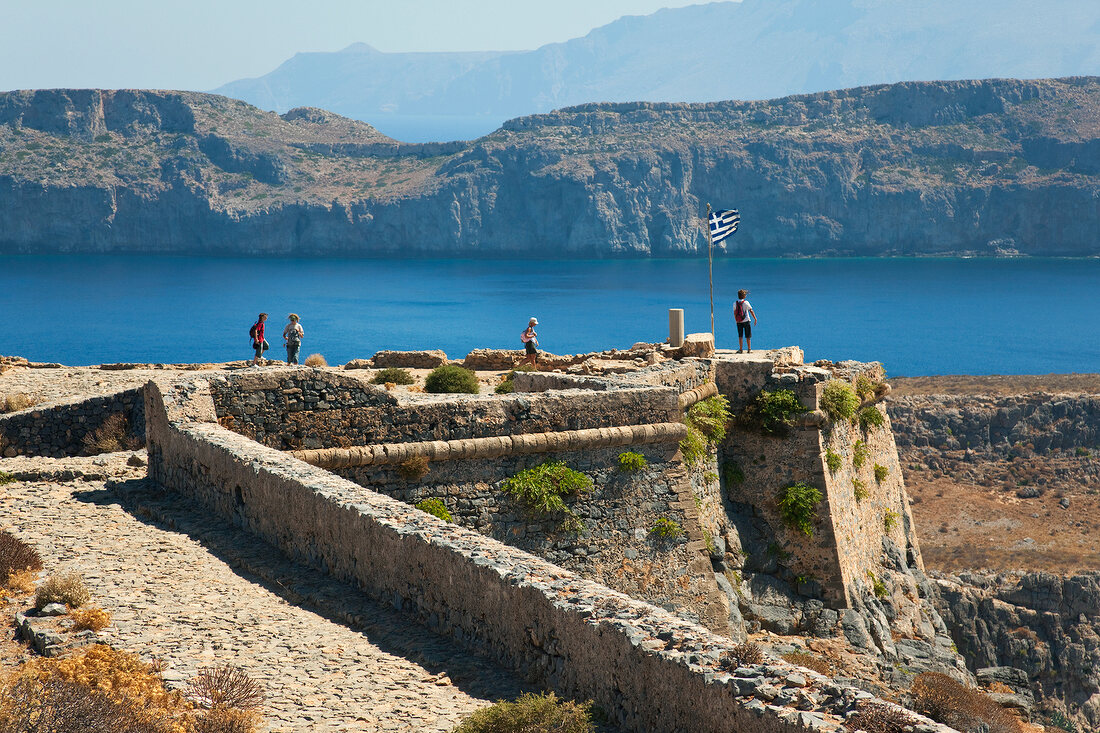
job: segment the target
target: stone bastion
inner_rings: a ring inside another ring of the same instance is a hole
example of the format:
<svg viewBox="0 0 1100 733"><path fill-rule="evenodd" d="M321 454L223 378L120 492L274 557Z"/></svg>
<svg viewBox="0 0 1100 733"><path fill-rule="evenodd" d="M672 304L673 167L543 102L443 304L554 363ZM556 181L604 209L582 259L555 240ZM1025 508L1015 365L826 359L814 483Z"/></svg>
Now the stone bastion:
<svg viewBox="0 0 1100 733"><path fill-rule="evenodd" d="M347 372L305 368L265 368L149 382L143 393L150 479L197 501L300 561L350 583L538 683L570 697L594 700L624 731L840 731L846 715L872 694L777 660L739 666L736 644L755 629L842 638L889 670L904 665L967 674L930 602L888 419L868 430L831 421L818 407L824 383L878 374L877 365L806 366L797 347L747 356L726 354L666 361L622 374L516 373L510 395L431 395L389 391ZM764 390L790 389L808 409L785 437L768 436L735 421L727 436L693 460L684 460L685 411L700 400L721 394L738 413ZM501 489L507 478L548 461L560 461L592 479L592 490L567 499L571 525L560 514L536 515ZM776 495L796 481L821 491L812 535L792 529L778 513ZM428 498L442 501L455 521L447 522L411 506ZM625 451L642 454L646 464L637 471L622 471L618 456ZM951 730L918 716L920 731ZM828 454L842 455L841 466L829 467ZM883 414L883 407L870 399L864 406Z"/></svg>

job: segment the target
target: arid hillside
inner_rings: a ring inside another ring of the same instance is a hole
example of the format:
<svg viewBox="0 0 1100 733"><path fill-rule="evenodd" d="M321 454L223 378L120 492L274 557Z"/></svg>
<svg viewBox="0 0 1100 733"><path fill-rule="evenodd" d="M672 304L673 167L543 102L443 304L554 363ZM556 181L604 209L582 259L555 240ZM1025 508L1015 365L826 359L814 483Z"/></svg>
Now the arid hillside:
<svg viewBox="0 0 1100 733"><path fill-rule="evenodd" d="M782 255L974 253L979 254L1095 255L1100 217L1100 78L1079 77L1036 81L1000 80L895 84L753 102L592 104L513 120L491 135L469 143L410 145L393 142L369 126L316 109L300 108L279 116L224 97L188 92L69 90L0 93L0 252L162 252L585 257L692 255L707 246L701 220L706 203L742 210L742 229L727 245L734 254Z"/></svg>

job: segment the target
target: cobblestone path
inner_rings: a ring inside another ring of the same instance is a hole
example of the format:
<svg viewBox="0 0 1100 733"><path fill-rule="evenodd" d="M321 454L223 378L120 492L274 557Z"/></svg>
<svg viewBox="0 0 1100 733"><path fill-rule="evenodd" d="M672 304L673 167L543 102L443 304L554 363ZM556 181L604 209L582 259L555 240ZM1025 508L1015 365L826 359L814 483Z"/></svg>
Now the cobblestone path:
<svg viewBox="0 0 1100 733"><path fill-rule="evenodd" d="M351 587L285 560L276 550L173 494L163 492L144 481L144 469L125 466L126 453L105 458L58 459L26 458L0 460L0 470L18 474L23 480L0 488L0 525L38 547L49 569L72 568L81 571L97 603L113 614L114 626L106 631L115 646L166 661L168 682L179 685L200 667L223 662L240 666L265 684L269 697L264 709L270 731L448 731L467 713L496 699L513 697L522 692L513 674L471 655L390 608L372 602Z"/></svg>

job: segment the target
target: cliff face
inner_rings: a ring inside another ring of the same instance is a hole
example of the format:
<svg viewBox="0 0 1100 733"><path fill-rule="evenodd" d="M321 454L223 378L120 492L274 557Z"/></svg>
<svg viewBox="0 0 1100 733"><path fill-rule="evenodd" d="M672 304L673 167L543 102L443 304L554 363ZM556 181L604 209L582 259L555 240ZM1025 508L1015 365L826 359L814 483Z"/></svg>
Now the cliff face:
<svg viewBox="0 0 1100 733"><path fill-rule="evenodd" d="M707 248L701 218L706 202L742 210L742 230L726 242L737 254L907 254L960 252L1090 256L1100 249L1100 78L1058 80L909 83L746 103L588 105L511 121L494 134L471 143L398 144L367 125L318 110L298 108L281 117L223 97L185 92L59 90L0 94L0 250L21 252L110 251L381 255L670 256L695 254Z"/></svg>

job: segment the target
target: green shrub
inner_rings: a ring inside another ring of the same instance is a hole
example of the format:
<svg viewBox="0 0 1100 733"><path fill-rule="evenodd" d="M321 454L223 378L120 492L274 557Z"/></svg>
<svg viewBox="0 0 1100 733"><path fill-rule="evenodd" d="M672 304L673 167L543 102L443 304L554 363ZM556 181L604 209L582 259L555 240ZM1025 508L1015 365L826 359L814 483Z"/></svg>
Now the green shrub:
<svg viewBox="0 0 1100 733"><path fill-rule="evenodd" d="M591 702L580 704L557 698L552 692L542 695L526 693L513 702L500 701L489 707L478 710L464 718L451 733L593 733L595 729L591 719Z"/></svg>
<svg viewBox="0 0 1100 733"><path fill-rule="evenodd" d="M864 482L858 478L852 478L852 484L855 498L857 502L860 502L868 497L869 493Z"/></svg>
<svg viewBox="0 0 1100 733"><path fill-rule="evenodd" d="M387 383L391 383L399 385L405 385L414 384L417 380L407 369L393 367L380 370L371 380L371 383L379 385Z"/></svg>
<svg viewBox="0 0 1100 733"><path fill-rule="evenodd" d="M554 512L569 512L562 497L583 493L592 488L592 480L583 474L567 467L562 461L551 461L520 472L503 482L503 491L525 504L529 511L536 516L544 515Z"/></svg>
<svg viewBox="0 0 1100 733"><path fill-rule="evenodd" d="M816 507L823 500L823 495L818 489L803 482L798 482L782 490L778 499L779 514L787 526L808 536L813 536L814 522L817 518Z"/></svg>
<svg viewBox="0 0 1100 733"><path fill-rule="evenodd" d="M840 468L842 464L841 456L831 449L826 449L826 464L830 473L836 473Z"/></svg>
<svg viewBox="0 0 1100 733"><path fill-rule="evenodd" d="M1075 456L1080 457L1090 457L1090 451L1086 448L1079 446L1075 448Z"/></svg>
<svg viewBox="0 0 1100 733"><path fill-rule="evenodd" d="M885 585L872 571L868 570L867 572L867 576L871 583L873 592L876 597L880 599L884 599L889 595L888 590Z"/></svg>
<svg viewBox="0 0 1100 733"><path fill-rule="evenodd" d="M675 521L665 517L658 518L649 532L663 539L673 539L683 534L681 526Z"/></svg>
<svg viewBox="0 0 1100 733"><path fill-rule="evenodd" d="M876 427L882 427L885 422L885 418L882 412L874 405L869 405L858 411L858 422L861 429L865 433Z"/></svg>
<svg viewBox="0 0 1100 733"><path fill-rule="evenodd" d="M704 472L703 479L706 484L717 482L720 479L717 473L712 471Z"/></svg>
<svg viewBox="0 0 1100 733"><path fill-rule="evenodd" d="M703 459L709 455L709 445L704 435L698 430L689 424L687 435L680 441L679 446L684 462L690 465L696 465L702 462Z"/></svg>
<svg viewBox="0 0 1100 733"><path fill-rule="evenodd" d="M0 486L6 485L17 481L14 475L8 472L0 471Z"/></svg>
<svg viewBox="0 0 1100 733"><path fill-rule="evenodd" d="M454 522L453 517L442 500L435 498L429 498L416 503L414 507L447 522Z"/></svg>
<svg viewBox="0 0 1100 733"><path fill-rule="evenodd" d="M745 478L744 472L738 463L733 461L727 461L724 465L724 474L728 486L739 486L744 482Z"/></svg>
<svg viewBox="0 0 1100 733"><path fill-rule="evenodd" d="M764 390L750 403L740 415L739 420L745 427L758 430L768 435L783 436L788 434L794 416L809 411L799 400L792 390L780 389L773 392Z"/></svg>
<svg viewBox="0 0 1100 733"><path fill-rule="evenodd" d="M644 469L649 464L644 455L635 452L627 451L619 454L618 457L619 470L626 472L632 472Z"/></svg>
<svg viewBox="0 0 1100 733"><path fill-rule="evenodd" d="M886 467L879 464L875 463L873 469L876 482L881 484L889 474L889 469Z"/></svg>
<svg viewBox="0 0 1100 733"><path fill-rule="evenodd" d="M821 409L834 421L851 419L859 406L860 400L855 391L848 382L839 380L831 380L824 387L820 400Z"/></svg>
<svg viewBox="0 0 1100 733"><path fill-rule="evenodd" d="M887 509L884 514L883 522L885 531L888 532L892 531L898 524L899 517L900 515L895 511Z"/></svg>
<svg viewBox="0 0 1100 733"><path fill-rule="evenodd" d="M853 446L853 453L852 464L855 469L861 469L869 457L869 449L865 441L861 440L856 440Z"/></svg>
<svg viewBox="0 0 1100 733"><path fill-rule="evenodd" d="M725 438L731 418L728 399L720 394L697 402L688 411L686 421L702 433L711 444L718 444Z"/></svg>
<svg viewBox="0 0 1100 733"><path fill-rule="evenodd" d="M424 387L426 392L444 394L456 394L460 393L479 394L479 385L475 372L456 365L443 365L436 368L426 377Z"/></svg>
<svg viewBox="0 0 1100 733"><path fill-rule="evenodd" d="M867 399L872 396L875 392L876 383L865 374L861 374L856 378L855 391L861 399Z"/></svg>

